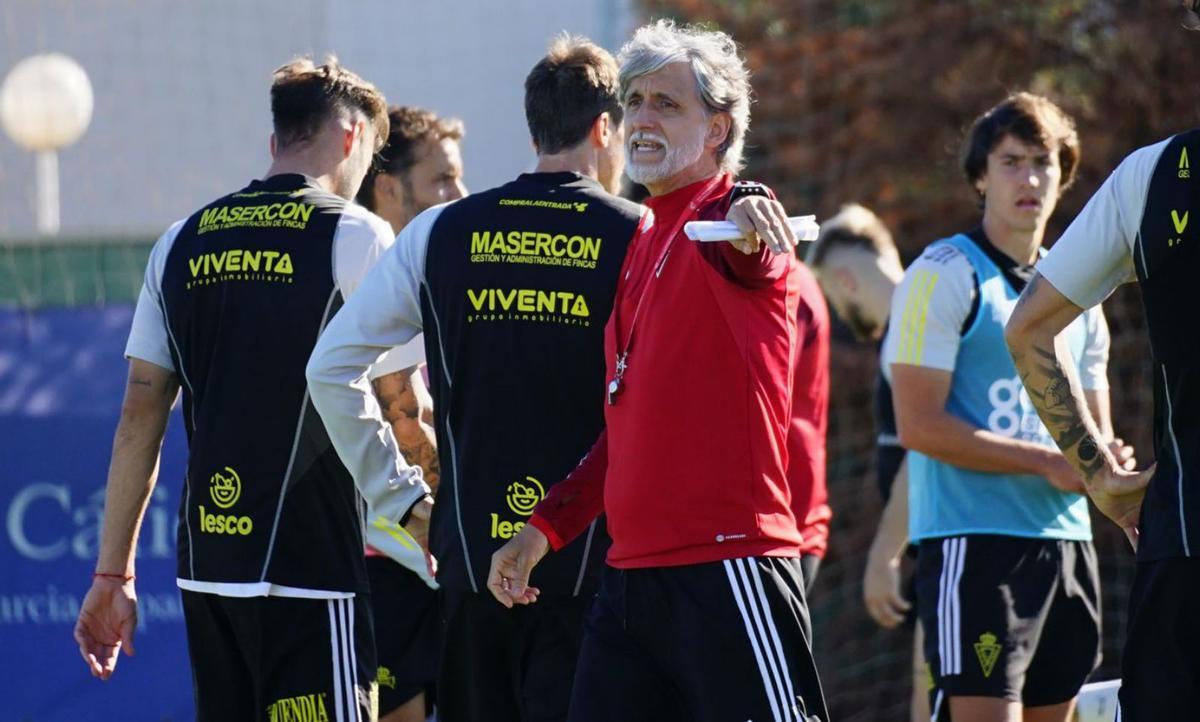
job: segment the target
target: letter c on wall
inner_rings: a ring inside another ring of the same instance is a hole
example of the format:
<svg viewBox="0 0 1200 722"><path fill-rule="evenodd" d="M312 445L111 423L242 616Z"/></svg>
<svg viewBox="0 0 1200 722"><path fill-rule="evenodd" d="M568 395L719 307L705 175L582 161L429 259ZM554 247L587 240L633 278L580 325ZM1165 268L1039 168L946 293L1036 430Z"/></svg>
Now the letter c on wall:
<svg viewBox="0 0 1200 722"><path fill-rule="evenodd" d="M6 527L9 538L16 549L22 556L37 561L48 561L62 556L68 549L68 542L66 538L61 538L52 544L39 546L30 540L26 534L24 519L28 509L38 498L47 498L58 503L65 512L70 512L70 491L65 485L56 485L45 483L37 483L29 486L19 492L14 498L9 508L6 520Z"/></svg>

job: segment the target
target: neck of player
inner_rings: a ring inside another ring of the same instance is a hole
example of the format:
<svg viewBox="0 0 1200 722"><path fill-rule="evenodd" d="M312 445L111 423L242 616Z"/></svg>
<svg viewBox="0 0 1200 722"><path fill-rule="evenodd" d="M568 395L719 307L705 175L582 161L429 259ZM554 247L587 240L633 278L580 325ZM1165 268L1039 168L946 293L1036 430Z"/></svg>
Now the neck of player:
<svg viewBox="0 0 1200 722"><path fill-rule="evenodd" d="M554 154L539 155L534 172L539 173L551 173L572 172L596 180L600 180L599 163L596 152L585 143L581 143L579 146Z"/></svg>
<svg viewBox="0 0 1200 722"><path fill-rule="evenodd" d="M276 155L264 178L288 174L301 174L312 178L325 190L332 193L336 193L335 171L336 165L332 167L322 159L313 157L312 154L297 154L288 153Z"/></svg>
<svg viewBox="0 0 1200 722"><path fill-rule="evenodd" d="M1022 265L1033 265L1038 257L1038 249L1041 247L1045 231L1045 223L1038 223L1033 229L1014 226L996 215L985 210L982 226L989 241L1003 253Z"/></svg>

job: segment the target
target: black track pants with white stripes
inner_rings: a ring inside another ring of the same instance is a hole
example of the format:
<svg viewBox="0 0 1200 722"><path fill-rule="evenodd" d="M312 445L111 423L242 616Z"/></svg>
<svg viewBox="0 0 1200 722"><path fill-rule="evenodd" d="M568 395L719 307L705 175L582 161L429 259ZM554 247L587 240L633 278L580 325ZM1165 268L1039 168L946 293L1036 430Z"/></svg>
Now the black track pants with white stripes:
<svg viewBox="0 0 1200 722"><path fill-rule="evenodd" d="M273 722L280 719L298 722L374 722L377 718L376 668L373 626L368 596L345 599L320 599L277 597L234 598L183 590L182 596L192 668L197 722Z"/></svg>
<svg viewBox="0 0 1200 722"><path fill-rule="evenodd" d="M829 722L811 650L811 634L800 562L794 558L759 557L677 567L625 570L606 568L601 589L588 617L572 695L570 722L621 722L674 720L708 722Z"/></svg>

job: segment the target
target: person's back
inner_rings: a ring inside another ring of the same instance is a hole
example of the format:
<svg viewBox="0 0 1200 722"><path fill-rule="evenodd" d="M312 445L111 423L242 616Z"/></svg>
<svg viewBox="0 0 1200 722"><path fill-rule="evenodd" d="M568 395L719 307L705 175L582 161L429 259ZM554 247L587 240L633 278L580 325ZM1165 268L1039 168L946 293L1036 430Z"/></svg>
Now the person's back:
<svg viewBox="0 0 1200 722"><path fill-rule="evenodd" d="M442 475L430 538L438 561L445 627L438 687L439 720L565 718L586 611L597 585L596 576L609 543L599 523L539 579L547 596L539 609L504 609L485 589L491 553L523 529L538 501L585 455L601 426L604 380L603 335L625 251L641 218L641 207L610 195L620 177L622 145L615 62L605 51L584 39L564 37L555 42L525 80L526 115L538 158L537 170L508 184L426 210L402 231L393 249L323 335L307 368L313 399L330 429L331 437L356 477L368 476L383 465L387 450L365 434L361 376L380 350L405 342L423 330L431 380Z"/></svg>
<svg viewBox="0 0 1200 722"><path fill-rule="evenodd" d="M436 681L439 667L442 623L437 585L423 549L398 529L373 517L367 522L367 565L379 668L379 709L381 722L424 722L436 704ZM460 144L466 131L461 120L441 117L429 110L411 106L395 106L389 109L389 137L377 154L355 200L381 217L397 235L417 214L433 206L466 196ZM392 428L399 450L409 462L421 466L424 478L436 495L441 475L435 431L427 420L432 418L432 402L424 377L424 338L420 334L401 349L388 354L397 363L373 366L370 380L385 419Z"/></svg>
<svg viewBox="0 0 1200 722"><path fill-rule="evenodd" d="M159 443L176 389L182 387L190 454L180 510L178 578L189 644L198 720L220 720L283 716L300 707L324 715L375 719L375 658L362 539L362 501L310 401L303 369L319 334L393 238L383 220L348 201L358 189L379 138L387 129L386 105L378 90L332 60L320 67L305 58L279 68L272 83L272 164L265 178L213 202L170 228L152 249L126 352L131 364L130 383L114 447L97 578L81 609L76 637L94 675L110 676L116 660L111 638L131 641L136 615L132 564L142 504L154 485ZM407 467L389 436L386 480L359 487L376 514L397 521L429 491L418 471ZM384 429L376 409L370 420L381 433Z"/></svg>
<svg viewBox="0 0 1200 722"><path fill-rule="evenodd" d="M418 220L417 242L427 241L422 304L439 443L446 462L431 534L431 548L440 565L439 583L449 589L477 592L484 590L491 554L520 529L549 486L568 475L603 428L603 328L611 309L618 273L641 213L640 206L609 195L597 181L572 173L533 173L432 211ZM609 544L603 525L596 525L589 538L539 567L538 583L545 594L571 596L595 589L599 565Z"/></svg>
<svg viewBox="0 0 1200 722"><path fill-rule="evenodd" d="M364 247L373 241L378 220L301 175L277 175L243 188L208 205L188 218L155 250L153 286L168 329L170 357L162 359L180 370L189 452L178 574L182 589L219 592L219 585L276 585L308 590L367 592L361 559L362 540L358 494L307 399L304 364L322 328L343 303L332 252L337 235L357 235Z"/></svg>

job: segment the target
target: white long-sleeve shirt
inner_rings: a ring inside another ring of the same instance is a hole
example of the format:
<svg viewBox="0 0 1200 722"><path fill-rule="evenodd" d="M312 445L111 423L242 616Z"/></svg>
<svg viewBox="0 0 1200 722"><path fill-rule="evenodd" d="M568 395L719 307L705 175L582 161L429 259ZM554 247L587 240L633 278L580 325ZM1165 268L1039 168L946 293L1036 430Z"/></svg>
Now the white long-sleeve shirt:
<svg viewBox="0 0 1200 722"><path fill-rule="evenodd" d="M430 228L444 206L437 206L419 215L402 230L393 247L386 251L324 330L312 353L306 371L311 398L342 461L361 488L396 485L408 477L397 466L398 453L391 430L380 426L380 411L371 388L369 371L389 349L410 344L421 332L420 279ZM371 508L372 514L393 521L400 519L423 494L412 494L395 498L405 503Z"/></svg>

